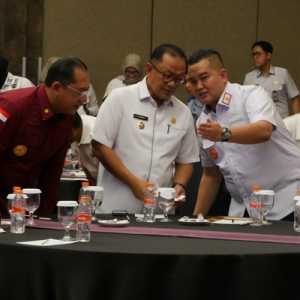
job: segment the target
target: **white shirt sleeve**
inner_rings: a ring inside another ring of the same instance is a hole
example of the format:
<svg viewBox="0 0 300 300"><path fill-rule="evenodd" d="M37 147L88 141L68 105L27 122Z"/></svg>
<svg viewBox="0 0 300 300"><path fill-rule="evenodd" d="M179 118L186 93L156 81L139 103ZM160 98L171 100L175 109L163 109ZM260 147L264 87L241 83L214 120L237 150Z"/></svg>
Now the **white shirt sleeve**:
<svg viewBox="0 0 300 300"><path fill-rule="evenodd" d="M122 105L120 102L120 97L118 97L118 91L116 90L111 93L103 103L100 108L97 117L93 133L93 139L98 142L107 146L108 147L112 148L115 142L115 140L118 134L121 121L122 117Z"/></svg>
<svg viewBox="0 0 300 300"><path fill-rule="evenodd" d="M289 99L289 100L299 95L299 91L293 79L290 75L288 71L286 70L286 82L287 91Z"/></svg>
<svg viewBox="0 0 300 300"><path fill-rule="evenodd" d="M245 107L250 123L253 123L259 121L267 121L277 127L276 115L278 114L275 106L271 98L263 88L259 87L253 87L249 92L249 94L246 99Z"/></svg>
<svg viewBox="0 0 300 300"><path fill-rule="evenodd" d="M188 126L185 134L182 141L180 150L176 159L176 162L181 163L189 163L198 162L199 160L199 149L195 131L194 122L190 111L187 111L188 121Z"/></svg>

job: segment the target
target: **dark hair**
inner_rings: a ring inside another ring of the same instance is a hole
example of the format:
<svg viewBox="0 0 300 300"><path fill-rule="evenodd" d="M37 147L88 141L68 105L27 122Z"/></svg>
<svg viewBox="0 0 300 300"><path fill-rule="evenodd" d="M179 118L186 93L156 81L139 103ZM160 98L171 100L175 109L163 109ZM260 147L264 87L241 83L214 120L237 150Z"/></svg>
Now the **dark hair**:
<svg viewBox="0 0 300 300"><path fill-rule="evenodd" d="M74 82L74 70L77 68L84 69L82 70L87 70L87 67L84 62L79 59L80 58L73 57L70 57L66 58L62 58L53 63L50 67L47 74L45 81L46 86L50 87L53 82L57 81L61 83L62 85L66 86Z"/></svg>
<svg viewBox="0 0 300 300"><path fill-rule="evenodd" d="M187 64L187 57L185 53L182 49L175 45L171 44L161 44L152 51L150 58L150 60L154 60L161 61L162 58L165 53L169 54L174 57L178 57L182 58L185 62L186 66Z"/></svg>
<svg viewBox="0 0 300 300"><path fill-rule="evenodd" d="M262 41L257 41L252 45L251 49L252 51L254 47L258 46L262 48L265 52L270 53L272 54L274 49L271 43L270 42L261 40Z"/></svg>
<svg viewBox="0 0 300 300"><path fill-rule="evenodd" d="M220 53L216 50L207 48L208 49L200 49L196 51L189 57L188 62L189 65L193 65L193 64L197 63L203 59L207 59L216 61L221 66L219 67L224 67L224 65L222 57Z"/></svg>
<svg viewBox="0 0 300 300"><path fill-rule="evenodd" d="M82 128L83 124L82 123L82 119L78 112L76 112L73 116L73 125L72 127L76 129L81 128Z"/></svg>

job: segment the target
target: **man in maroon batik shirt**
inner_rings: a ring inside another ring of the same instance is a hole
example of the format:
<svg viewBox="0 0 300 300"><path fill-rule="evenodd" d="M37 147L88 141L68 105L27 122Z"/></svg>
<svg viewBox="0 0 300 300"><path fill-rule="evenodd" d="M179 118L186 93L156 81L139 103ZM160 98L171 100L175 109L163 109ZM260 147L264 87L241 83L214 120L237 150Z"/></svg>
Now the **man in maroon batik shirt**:
<svg viewBox="0 0 300 300"><path fill-rule="evenodd" d="M77 110L86 100L86 93L89 88L90 81L86 65L79 58L65 58L59 60L49 69L45 84L37 87L21 89L7 92L0 94L0 210L2 215L7 215L6 197L15 185L23 187L38 187L43 191L39 213L51 213L55 207L60 177L67 148L69 147L72 127L73 116Z"/></svg>

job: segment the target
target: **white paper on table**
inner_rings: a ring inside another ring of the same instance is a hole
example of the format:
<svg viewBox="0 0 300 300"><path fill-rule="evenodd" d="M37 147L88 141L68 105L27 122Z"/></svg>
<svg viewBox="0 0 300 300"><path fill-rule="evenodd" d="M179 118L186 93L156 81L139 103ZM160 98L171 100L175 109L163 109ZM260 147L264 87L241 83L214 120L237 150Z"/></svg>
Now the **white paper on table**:
<svg viewBox="0 0 300 300"><path fill-rule="evenodd" d="M51 239L51 238L49 239L39 240L31 241L21 242L17 242L17 244L27 245L36 246L50 246L65 245L75 243L79 241L66 241L55 239Z"/></svg>
<svg viewBox="0 0 300 300"><path fill-rule="evenodd" d="M164 215L162 214L156 214L155 217L155 219L160 219L164 218ZM135 216L137 218L143 218L144 216L144 214L142 214L136 213Z"/></svg>
<svg viewBox="0 0 300 300"><path fill-rule="evenodd" d="M214 224L232 225L244 225L251 224L252 222L252 220L242 220L226 219L220 219L222 220L210 221L210 222Z"/></svg>

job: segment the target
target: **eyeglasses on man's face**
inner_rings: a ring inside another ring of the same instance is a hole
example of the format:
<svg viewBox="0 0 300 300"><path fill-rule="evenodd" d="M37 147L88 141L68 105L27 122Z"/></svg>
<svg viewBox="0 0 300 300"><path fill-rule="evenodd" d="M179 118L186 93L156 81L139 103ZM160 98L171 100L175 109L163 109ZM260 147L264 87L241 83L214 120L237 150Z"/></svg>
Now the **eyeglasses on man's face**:
<svg viewBox="0 0 300 300"><path fill-rule="evenodd" d="M65 87L75 93L78 97L83 98L87 98L88 94L88 90L86 91L82 91L78 90L75 88L69 85L68 85Z"/></svg>
<svg viewBox="0 0 300 300"><path fill-rule="evenodd" d="M168 72L161 71L154 63L150 61L150 63L157 72L160 73L165 83L173 82L177 85L186 83L185 82L185 75L179 76L176 75L168 71Z"/></svg>

